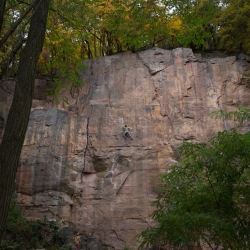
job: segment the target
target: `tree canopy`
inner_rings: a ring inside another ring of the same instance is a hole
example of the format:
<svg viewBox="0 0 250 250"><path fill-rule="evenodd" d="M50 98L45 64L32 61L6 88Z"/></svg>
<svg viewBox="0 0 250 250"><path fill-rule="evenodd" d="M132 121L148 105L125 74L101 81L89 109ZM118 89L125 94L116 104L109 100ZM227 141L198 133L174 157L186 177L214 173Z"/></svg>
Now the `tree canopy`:
<svg viewBox="0 0 250 250"><path fill-rule="evenodd" d="M249 18L250 10L250 2L247 0L232 0L228 1L225 1L227 4L225 8L221 12L219 18L218 16L218 21L219 35L221 42L221 47L230 52L246 51L245 52L250 54L250 22Z"/></svg>
<svg viewBox="0 0 250 250"><path fill-rule="evenodd" d="M75 76L82 66L81 59L109 55L122 51L143 49L153 46L170 49L182 46L194 49L205 49L213 50L222 49L230 53L241 52L250 53L249 29L250 23L248 16L250 12L250 2L246 0L140 0L133 1L129 0L116 1L112 0L85 0L64 1L55 0L50 7L44 48L39 61L37 74L41 75L48 74L60 77L68 76L74 83L79 84ZM20 54L25 43L31 15L31 1L7 0L5 9L0 11L0 25L2 29L0 43L0 70L1 78L15 75Z"/></svg>

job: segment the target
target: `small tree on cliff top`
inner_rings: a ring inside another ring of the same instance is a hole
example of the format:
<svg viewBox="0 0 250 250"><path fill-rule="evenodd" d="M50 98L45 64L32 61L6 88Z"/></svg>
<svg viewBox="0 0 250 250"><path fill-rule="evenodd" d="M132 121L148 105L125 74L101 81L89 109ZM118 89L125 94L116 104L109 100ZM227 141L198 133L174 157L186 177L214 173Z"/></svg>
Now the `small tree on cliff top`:
<svg viewBox="0 0 250 250"><path fill-rule="evenodd" d="M202 240L210 249L217 249L218 246L222 246L226 249L249 249L250 245L250 169L249 165L250 159L250 132L244 134L240 134L234 129L230 131L220 132L207 143L185 143L179 148L181 157L181 161L170 168L167 173L159 175L160 181L160 190L158 198L152 203L157 207L152 216L156 221L157 225L146 230L140 234L142 241L141 246L148 245L170 245L174 247L186 246L186 250L192 245L200 245ZM245 109L245 114L249 115L249 109ZM239 120L244 120L241 115L238 114ZM231 112L231 116L237 113ZM237 114L233 117L237 118Z"/></svg>

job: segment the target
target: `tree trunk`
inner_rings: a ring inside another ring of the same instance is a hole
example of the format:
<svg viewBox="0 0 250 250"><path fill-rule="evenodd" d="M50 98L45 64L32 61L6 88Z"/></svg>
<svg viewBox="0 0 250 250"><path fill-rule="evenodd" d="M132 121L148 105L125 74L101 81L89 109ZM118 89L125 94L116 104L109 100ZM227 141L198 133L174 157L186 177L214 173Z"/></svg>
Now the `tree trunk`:
<svg viewBox="0 0 250 250"><path fill-rule="evenodd" d="M6 0L1 0L0 3L0 35L1 33L2 27L4 14L6 5Z"/></svg>
<svg viewBox="0 0 250 250"><path fill-rule="evenodd" d="M1 206L0 221L0 242L1 240L11 199L13 193L15 178L22 147L24 140L26 131L28 124L32 100L37 62L42 49L44 40L49 4L50 0L34 0L35 4L36 4L32 16L26 45L20 59L20 61L17 73L17 80L12 103L9 113L2 141L0 147L0 202Z"/></svg>

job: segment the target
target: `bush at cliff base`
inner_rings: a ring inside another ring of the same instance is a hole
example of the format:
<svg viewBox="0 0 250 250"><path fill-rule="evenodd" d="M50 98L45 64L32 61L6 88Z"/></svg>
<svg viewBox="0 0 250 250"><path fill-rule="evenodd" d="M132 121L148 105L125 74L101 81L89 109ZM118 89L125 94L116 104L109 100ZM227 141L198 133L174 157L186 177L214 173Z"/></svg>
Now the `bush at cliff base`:
<svg viewBox="0 0 250 250"><path fill-rule="evenodd" d="M0 250L30 250L40 248L44 248L47 250L66 249L62 246L64 246L67 240L67 236L66 232L64 228L60 228L54 221L49 221L45 218L39 221L29 221L21 215L21 210L16 204L15 200L13 198L9 211L6 227L2 241L0 245Z"/></svg>
<svg viewBox="0 0 250 250"><path fill-rule="evenodd" d="M234 249L241 250L250 249L250 137L250 133L241 134L234 129L229 131L220 132L207 143L185 143L179 148L180 160L177 164L169 168L166 173L159 175L160 183L158 198L153 203L156 208L152 216L157 225L147 229L140 234L141 246L156 246L185 247L182 249L192 249L189 247L204 245L211 249L221 246L225 249Z"/></svg>

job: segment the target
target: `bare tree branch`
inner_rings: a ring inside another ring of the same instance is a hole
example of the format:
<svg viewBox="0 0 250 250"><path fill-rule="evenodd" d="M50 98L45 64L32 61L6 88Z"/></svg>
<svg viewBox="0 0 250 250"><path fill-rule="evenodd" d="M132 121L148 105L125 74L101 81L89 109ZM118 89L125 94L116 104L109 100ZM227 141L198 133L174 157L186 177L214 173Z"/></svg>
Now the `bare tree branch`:
<svg viewBox="0 0 250 250"><path fill-rule="evenodd" d="M21 22L30 12L34 7L34 1L22 14L20 17L12 26L3 37L0 41L0 48L1 48L10 36L16 29Z"/></svg>

